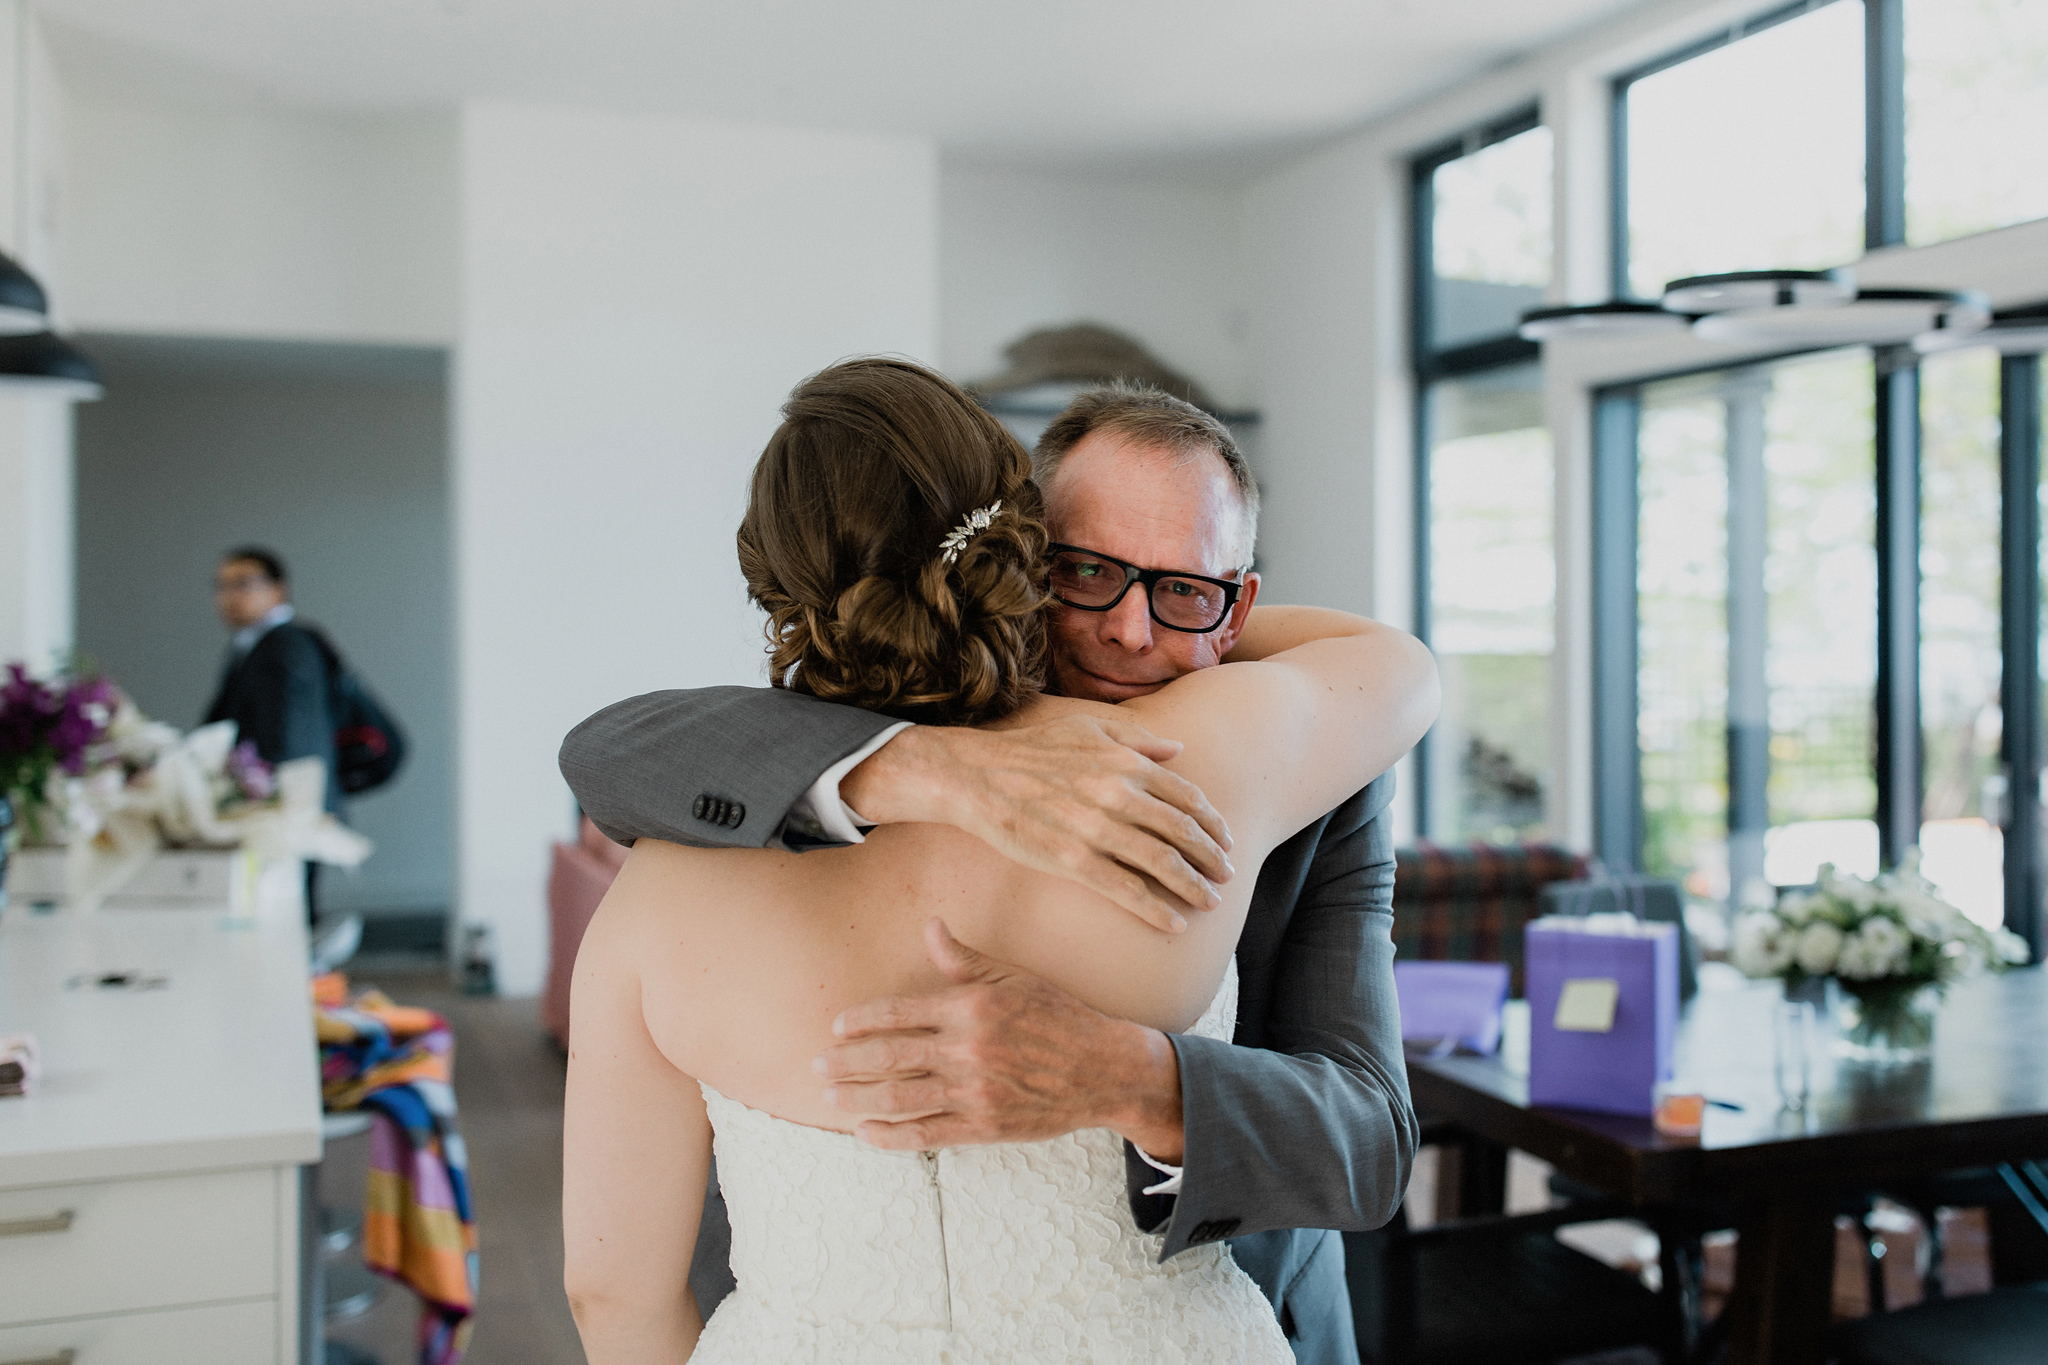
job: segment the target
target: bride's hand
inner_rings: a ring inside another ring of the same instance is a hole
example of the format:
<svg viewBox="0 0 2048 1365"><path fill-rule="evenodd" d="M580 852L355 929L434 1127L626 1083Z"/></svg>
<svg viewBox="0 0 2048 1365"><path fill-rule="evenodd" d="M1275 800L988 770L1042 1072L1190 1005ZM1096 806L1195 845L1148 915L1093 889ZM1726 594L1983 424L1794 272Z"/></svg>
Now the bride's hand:
<svg viewBox="0 0 2048 1365"><path fill-rule="evenodd" d="M1077 883L1100 894L1156 928L1176 933L1186 927L1184 912L1221 904L1213 886L1231 877L1229 829L1198 787L1159 765L1180 753L1181 743L1159 738L1133 722L1105 717L1072 715L1008 730L916 726L904 731L853 770L841 784L841 796L864 818L880 823L919 822L947 824L973 834L1019 864Z"/></svg>

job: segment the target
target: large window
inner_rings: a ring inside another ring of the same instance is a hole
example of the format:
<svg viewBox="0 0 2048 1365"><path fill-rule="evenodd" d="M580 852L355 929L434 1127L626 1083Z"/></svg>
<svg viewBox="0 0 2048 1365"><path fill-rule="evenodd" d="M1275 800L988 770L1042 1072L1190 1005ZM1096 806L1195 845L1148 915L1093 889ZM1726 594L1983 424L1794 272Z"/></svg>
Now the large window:
<svg viewBox="0 0 2048 1365"><path fill-rule="evenodd" d="M1863 11L1859 3L1837 3L1779 21L1774 16L1749 27L1750 36L1627 78L1616 89L1625 208L1624 277L1617 291L1655 300L1672 279L1705 273L1762 268L1827 268L1851 262L1862 254L1865 224Z"/></svg>
<svg viewBox="0 0 2048 1365"><path fill-rule="evenodd" d="M1930 243L2048 216L2048 157L2041 140L2048 123L2048 6L2037 0L1836 0L1782 7L1620 78L1615 84L1615 292L1653 299L1676 277L1733 270L1829 267L1853 263L1867 247Z"/></svg>
<svg viewBox="0 0 2048 1365"><path fill-rule="evenodd" d="M1549 736L1555 601L1553 526L1554 464L1534 346L1513 335L1521 313L1542 303L1550 278L1552 152L1549 132L1528 110L1426 153L1414 165L1416 270L1415 345L1420 401L1418 456L1418 626L1437 654L1445 689L1441 717L1420 751L1423 833L1438 840L1507 842L1544 834L1551 775Z"/></svg>
<svg viewBox="0 0 2048 1365"><path fill-rule="evenodd" d="M1443 714L1427 750L1428 829L1437 837L1507 842L1543 832L1549 753L1550 674L1554 632L1553 463L1538 366L1524 363L1441 381L1428 389L1430 544L1430 640L1439 660L1444 691Z"/></svg>
<svg viewBox="0 0 2048 1365"><path fill-rule="evenodd" d="M2048 215L2048 56L2048 5L2038 0L1904 0L1905 239L1914 244L1931 243Z"/></svg>

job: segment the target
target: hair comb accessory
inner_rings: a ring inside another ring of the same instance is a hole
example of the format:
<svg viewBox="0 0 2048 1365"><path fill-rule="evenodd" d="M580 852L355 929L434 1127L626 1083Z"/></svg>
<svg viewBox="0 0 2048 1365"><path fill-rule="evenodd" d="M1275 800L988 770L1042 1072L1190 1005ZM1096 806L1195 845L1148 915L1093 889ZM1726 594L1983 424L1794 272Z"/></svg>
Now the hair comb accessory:
<svg viewBox="0 0 2048 1365"><path fill-rule="evenodd" d="M995 515L1000 511L1002 504L999 500L984 508L974 510L941 541L942 561L949 565L955 562L968 543L975 535L989 527Z"/></svg>

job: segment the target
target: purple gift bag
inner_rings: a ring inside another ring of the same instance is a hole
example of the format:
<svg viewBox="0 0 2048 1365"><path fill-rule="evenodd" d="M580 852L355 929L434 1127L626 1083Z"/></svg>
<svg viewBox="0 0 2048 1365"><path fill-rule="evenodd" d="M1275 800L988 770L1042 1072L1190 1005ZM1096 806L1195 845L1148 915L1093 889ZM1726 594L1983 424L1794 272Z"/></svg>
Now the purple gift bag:
<svg viewBox="0 0 2048 1365"><path fill-rule="evenodd" d="M1536 1105L1650 1117L1655 1083L1669 1079L1679 1011L1677 926L1666 923L1644 923L1625 915L1539 918L1525 926L1525 979L1530 1010L1529 1102Z"/></svg>
<svg viewBox="0 0 2048 1365"><path fill-rule="evenodd" d="M1491 1054L1500 1043L1502 1007L1508 992L1509 969L1505 964L1482 962L1419 961L1395 963L1394 971L1403 1040L1447 1040L1481 1054Z"/></svg>

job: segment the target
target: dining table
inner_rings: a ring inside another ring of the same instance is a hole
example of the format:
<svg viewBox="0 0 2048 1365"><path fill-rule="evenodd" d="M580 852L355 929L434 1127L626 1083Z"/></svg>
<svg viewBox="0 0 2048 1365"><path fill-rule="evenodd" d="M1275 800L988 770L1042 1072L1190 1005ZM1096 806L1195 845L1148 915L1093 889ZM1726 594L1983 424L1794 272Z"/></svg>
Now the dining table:
<svg viewBox="0 0 2048 1365"><path fill-rule="evenodd" d="M1464 1215L1501 1212L1508 1150L1523 1151L1651 1222L1719 1217L1738 1232L1735 1285L1725 1309L1732 1365L1820 1365L1826 1356L1835 1250L1834 1216L1845 1197L1918 1176L2048 1156L2048 974L2040 965L1962 979L1950 985L1938 1008L1931 1055L1919 1061L1874 1065L1838 1056L1825 1035L1813 1049L1804 1104L1788 1105L1780 1092L1774 1052L1774 1003L1783 998L1779 982L1746 980L1722 964L1709 964L1697 994L1684 1008L1674 1049L1674 1075L1709 1100L1698 1136L1666 1135L1648 1118L1534 1106L1528 1100L1526 1028L1492 1055L1411 1056L1407 1070L1417 1113L1457 1134L1454 1158L1439 1175L1457 1186L1448 1202Z"/></svg>

